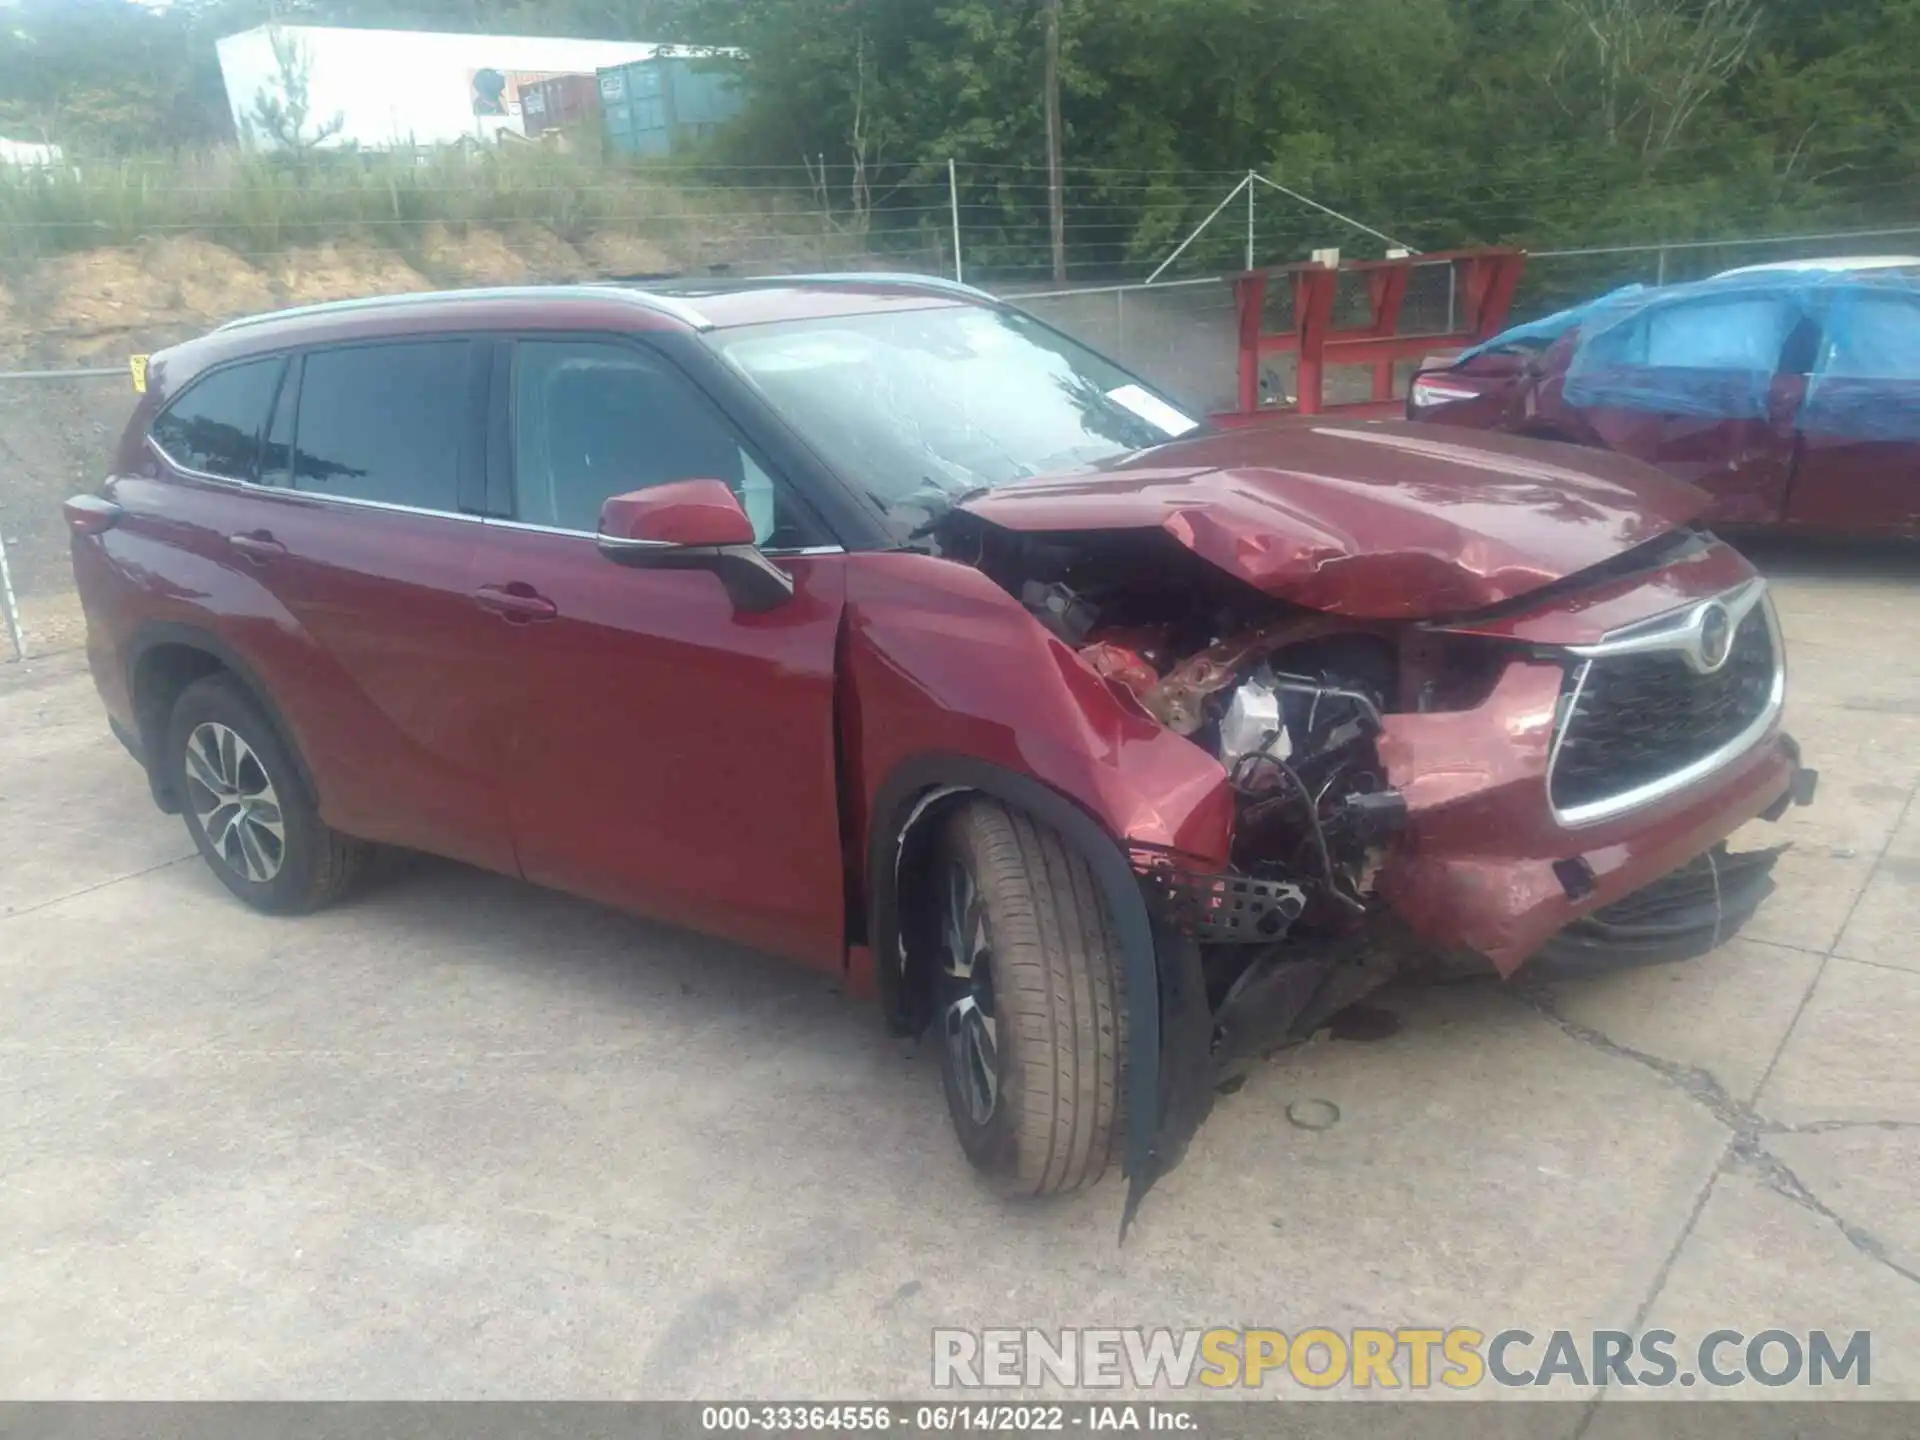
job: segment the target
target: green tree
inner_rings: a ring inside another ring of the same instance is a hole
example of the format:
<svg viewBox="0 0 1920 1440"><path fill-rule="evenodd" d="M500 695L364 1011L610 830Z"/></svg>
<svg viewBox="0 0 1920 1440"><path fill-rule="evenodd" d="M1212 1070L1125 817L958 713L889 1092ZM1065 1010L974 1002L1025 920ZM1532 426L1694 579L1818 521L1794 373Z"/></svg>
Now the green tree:
<svg viewBox="0 0 1920 1440"><path fill-rule="evenodd" d="M268 36L275 63L274 89L263 88L257 92L244 122L251 138L296 157L305 157L339 134L345 124L345 115L337 111L326 119L313 116L310 95L311 55L296 33L274 26Z"/></svg>

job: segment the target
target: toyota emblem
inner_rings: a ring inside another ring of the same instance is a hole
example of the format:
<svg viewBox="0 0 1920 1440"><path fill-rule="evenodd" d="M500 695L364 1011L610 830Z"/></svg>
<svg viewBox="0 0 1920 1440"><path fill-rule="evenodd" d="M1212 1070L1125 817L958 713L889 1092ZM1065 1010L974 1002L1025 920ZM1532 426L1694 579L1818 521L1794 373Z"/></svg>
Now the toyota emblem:
<svg viewBox="0 0 1920 1440"><path fill-rule="evenodd" d="M1701 669L1706 672L1716 671L1726 662L1732 646L1733 626L1727 610L1717 602L1705 606L1698 621L1698 652Z"/></svg>

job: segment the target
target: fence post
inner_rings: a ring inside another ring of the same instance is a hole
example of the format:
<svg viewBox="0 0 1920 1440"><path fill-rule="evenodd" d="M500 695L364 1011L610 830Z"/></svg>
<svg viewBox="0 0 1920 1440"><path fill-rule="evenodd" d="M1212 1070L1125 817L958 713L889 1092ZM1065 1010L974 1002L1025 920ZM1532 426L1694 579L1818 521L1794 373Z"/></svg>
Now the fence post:
<svg viewBox="0 0 1920 1440"><path fill-rule="evenodd" d="M1255 264L1255 187L1253 183L1253 172L1249 170L1247 180L1247 224L1244 269L1251 271Z"/></svg>
<svg viewBox="0 0 1920 1440"><path fill-rule="evenodd" d="M1666 275L1668 250L1664 244L1657 248L1656 277L1656 286L1663 286L1666 282Z"/></svg>
<svg viewBox="0 0 1920 1440"><path fill-rule="evenodd" d="M962 282L964 278L960 238L960 219L955 158L949 156L948 167L950 211L953 248L953 266L955 282Z"/></svg>
<svg viewBox="0 0 1920 1440"><path fill-rule="evenodd" d="M4 609L7 628L18 659L24 661L28 656L23 626L19 616L17 601L12 585L6 555L4 537L0 537L0 609Z"/></svg>

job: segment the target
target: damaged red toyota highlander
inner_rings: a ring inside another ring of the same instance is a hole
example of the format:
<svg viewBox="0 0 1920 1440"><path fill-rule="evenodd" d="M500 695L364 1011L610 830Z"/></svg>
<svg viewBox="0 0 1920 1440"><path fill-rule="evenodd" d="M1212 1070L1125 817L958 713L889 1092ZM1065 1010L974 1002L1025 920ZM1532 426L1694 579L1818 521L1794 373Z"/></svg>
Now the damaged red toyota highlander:
<svg viewBox="0 0 1920 1440"><path fill-rule="evenodd" d="M1389 423L1308 421L1209 433L1149 385L1018 311L963 287L906 278L829 277L651 292L605 285L405 297L260 316L158 355L108 482L67 505L93 671L114 727L226 887L258 909L296 913L335 898L373 842L443 854L779 952L875 993L892 1028L936 1036L954 1125L969 1159L1014 1193L1081 1187L1123 1157L1132 1203L1183 1151L1222 1078L1432 956L1476 957L1506 975L1530 960L1661 959L1706 949L1738 927L1767 892L1772 853L1730 854L1731 831L1811 797L1813 777L1780 727L1786 668L1764 580L1695 521L1702 495L1622 456Z"/></svg>

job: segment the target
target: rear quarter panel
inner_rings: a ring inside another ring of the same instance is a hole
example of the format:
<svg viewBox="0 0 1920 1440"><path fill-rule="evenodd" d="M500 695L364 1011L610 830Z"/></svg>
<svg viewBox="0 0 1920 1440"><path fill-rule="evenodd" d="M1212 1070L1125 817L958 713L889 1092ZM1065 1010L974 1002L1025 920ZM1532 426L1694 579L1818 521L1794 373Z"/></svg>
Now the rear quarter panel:
<svg viewBox="0 0 1920 1440"><path fill-rule="evenodd" d="M119 524L97 536L75 538L75 572L89 623L89 651L96 655L96 676L116 718L131 721L130 681L139 646L158 627L178 627L205 634L225 645L260 672L303 665L296 620L261 583L232 565L222 542L234 519L223 496L201 493L201 487L125 473L108 481L100 492L125 510ZM287 717L297 732L303 728L291 708ZM296 732L295 740L305 752L308 736Z"/></svg>
<svg viewBox="0 0 1920 1440"><path fill-rule="evenodd" d="M477 535L480 526L401 514L380 514L378 528L366 530L364 512L331 510L285 491L123 474L103 490L126 511L79 566L102 693L115 717L132 724L134 707L127 693L144 641L153 634L204 636L245 666L290 734L316 789L326 823L348 834L420 848L502 871L516 868L490 784L491 733L478 707L409 704L423 694L474 693L460 678L475 662L463 628L483 623L469 602L465 551L450 560L430 538L409 544L409 526L450 525ZM288 555L258 572L235 554L226 537L242 530L270 530L288 544ZM372 608L364 595L341 597L306 560L320 552L370 594L378 594L382 576L394 577L388 604ZM436 608L420 599L423 578L451 564L457 573L442 577L449 595Z"/></svg>

